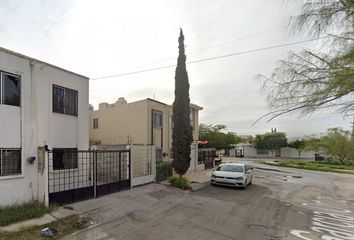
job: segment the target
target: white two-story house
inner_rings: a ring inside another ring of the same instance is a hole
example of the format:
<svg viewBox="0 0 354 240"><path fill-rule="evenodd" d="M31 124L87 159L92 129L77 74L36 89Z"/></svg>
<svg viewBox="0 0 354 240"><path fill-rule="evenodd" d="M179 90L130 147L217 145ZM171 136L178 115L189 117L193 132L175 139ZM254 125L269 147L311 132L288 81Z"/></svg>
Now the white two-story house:
<svg viewBox="0 0 354 240"><path fill-rule="evenodd" d="M47 201L48 177L46 163L39 154L39 149L45 145L49 149L59 149L63 151L70 149L87 150L89 146L89 138L88 113L89 105L88 101L89 85L89 78L6 49L0 47L0 197L0 205L4 206L27 201L38 201L43 202ZM58 156L53 163L56 169L68 169L67 163Z"/></svg>

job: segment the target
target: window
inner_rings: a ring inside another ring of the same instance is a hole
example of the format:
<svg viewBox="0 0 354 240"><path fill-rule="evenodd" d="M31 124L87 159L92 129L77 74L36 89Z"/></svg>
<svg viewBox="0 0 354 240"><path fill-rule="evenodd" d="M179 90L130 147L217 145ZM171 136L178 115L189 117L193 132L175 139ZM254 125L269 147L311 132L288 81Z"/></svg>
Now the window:
<svg viewBox="0 0 354 240"><path fill-rule="evenodd" d="M153 110L153 127L156 128L162 128L163 124L163 114L162 112Z"/></svg>
<svg viewBox="0 0 354 240"><path fill-rule="evenodd" d="M53 85L53 112L67 114L65 115L70 115L77 116L78 114L78 91L71 89L62 87L55 85Z"/></svg>
<svg viewBox="0 0 354 240"><path fill-rule="evenodd" d="M190 121L193 131L195 128L195 111L191 110L190 115Z"/></svg>
<svg viewBox="0 0 354 240"><path fill-rule="evenodd" d="M21 96L20 77L16 76L2 72L0 72L0 103L3 104L15 106L20 106L20 94Z"/></svg>
<svg viewBox="0 0 354 240"><path fill-rule="evenodd" d="M76 169L78 166L77 148L54 148L53 151L53 170Z"/></svg>
<svg viewBox="0 0 354 240"><path fill-rule="evenodd" d="M172 129L174 128L173 116L171 114L169 117L169 128Z"/></svg>
<svg viewBox="0 0 354 240"><path fill-rule="evenodd" d="M240 165L223 165L219 166L216 170L217 171L234 172L240 172L240 173L244 172L244 167Z"/></svg>
<svg viewBox="0 0 354 240"><path fill-rule="evenodd" d="M93 129L98 129L98 118L94 118L96 119L93 119Z"/></svg>
<svg viewBox="0 0 354 240"><path fill-rule="evenodd" d="M21 174L21 150L19 149L0 149L0 176L4 176Z"/></svg>

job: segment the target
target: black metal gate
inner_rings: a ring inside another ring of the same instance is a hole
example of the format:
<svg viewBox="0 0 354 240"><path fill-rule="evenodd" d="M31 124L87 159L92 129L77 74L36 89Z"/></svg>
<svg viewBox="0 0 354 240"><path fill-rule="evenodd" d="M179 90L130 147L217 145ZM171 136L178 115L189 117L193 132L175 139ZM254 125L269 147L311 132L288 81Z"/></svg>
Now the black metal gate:
<svg viewBox="0 0 354 240"><path fill-rule="evenodd" d="M214 167L214 163L215 149L213 148L198 148L198 162L199 164L203 164L204 162L205 169L209 169Z"/></svg>
<svg viewBox="0 0 354 240"><path fill-rule="evenodd" d="M131 157L130 150L104 151L82 151L74 149L62 148L64 149L55 149L48 151L48 179L49 203L64 204L97 197L122 190L129 189L131 185Z"/></svg>

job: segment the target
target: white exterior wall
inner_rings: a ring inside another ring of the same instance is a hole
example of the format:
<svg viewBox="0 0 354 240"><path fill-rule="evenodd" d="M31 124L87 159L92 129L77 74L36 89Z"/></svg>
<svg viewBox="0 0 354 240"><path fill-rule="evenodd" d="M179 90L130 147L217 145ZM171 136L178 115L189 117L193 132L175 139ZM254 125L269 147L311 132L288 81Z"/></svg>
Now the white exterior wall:
<svg viewBox="0 0 354 240"><path fill-rule="evenodd" d="M244 155L244 157L250 157L250 158L254 157L258 158L265 157L269 158L270 157L274 157L274 153L271 151L267 152L269 153L264 155L257 154L257 149L255 148L250 144L238 144L235 148L230 150L230 156L235 158L237 151L242 150ZM299 153L297 149L292 148L288 147L281 148L281 153L280 158L299 158ZM300 156L301 159L314 159L314 156L315 152L313 151L301 151Z"/></svg>
<svg viewBox="0 0 354 240"><path fill-rule="evenodd" d="M7 52L7 50L0 49L0 70L9 73L20 76L21 80L21 107L4 105L0 105L0 148L21 148L21 164L22 170L20 175L6 176L0 176L0 205L7 205L35 200L46 201L45 196L47 189L47 169L42 175L38 170L38 161L37 150L39 146L49 145L49 148L56 147L76 147L83 150L88 149L88 110L89 106L88 101L88 90L89 84L87 78L80 76L41 62L36 62L32 59ZM74 89L78 91L78 117L53 113L52 110L52 84ZM26 159L31 156L35 156L36 160L33 164L29 164ZM33 66L30 65L31 61Z"/></svg>
<svg viewBox="0 0 354 240"><path fill-rule="evenodd" d="M286 148L281 148L281 157L288 158L299 158L299 151L297 149L288 147L284 147ZM315 157L315 153L317 152L311 151L304 151L304 150L300 152L300 158L303 159L314 159Z"/></svg>

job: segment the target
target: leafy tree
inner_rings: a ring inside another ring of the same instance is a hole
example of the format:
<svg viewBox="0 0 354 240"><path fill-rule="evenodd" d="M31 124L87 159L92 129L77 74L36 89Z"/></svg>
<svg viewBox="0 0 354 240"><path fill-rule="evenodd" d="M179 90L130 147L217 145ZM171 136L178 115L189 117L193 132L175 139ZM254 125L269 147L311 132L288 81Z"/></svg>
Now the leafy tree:
<svg viewBox="0 0 354 240"><path fill-rule="evenodd" d="M288 145L289 147L294 148L298 150L298 158L300 158L302 150L303 151L305 147L305 141L303 140L297 140L290 142Z"/></svg>
<svg viewBox="0 0 354 240"><path fill-rule="evenodd" d="M218 150L224 149L225 150L232 148L232 144L236 144L242 141L241 140L241 139L234 134L227 131L227 127L226 126L221 124L215 125L208 125L201 123L199 127L199 139L204 141L208 141L208 144L202 146L205 147L210 147L214 148Z"/></svg>
<svg viewBox="0 0 354 240"><path fill-rule="evenodd" d="M184 37L182 29L180 29L179 44L179 53L175 76L175 99L173 105L173 118L174 126L172 134L172 156L173 158L172 165L175 171L180 177L185 174L188 169L190 165L190 160L191 144L193 139L192 132L192 127L190 121L190 106L189 87L189 83L188 76L186 68L186 58L184 46Z"/></svg>
<svg viewBox="0 0 354 240"><path fill-rule="evenodd" d="M268 133L257 135L256 136L253 142L255 148L259 149L270 150L274 153L274 151L279 150L280 150L281 147L286 147L287 145L287 141L286 134L282 132L268 132Z"/></svg>
<svg viewBox="0 0 354 240"><path fill-rule="evenodd" d="M330 155L343 164L352 165L354 164L354 137L352 137L350 132L341 130L342 129L332 128L334 129L329 129L327 135L322 137L320 142L322 147L326 153Z"/></svg>
<svg viewBox="0 0 354 240"><path fill-rule="evenodd" d="M305 31L312 37L322 37L325 33L325 38L323 46L319 51L312 51L306 50L299 53L293 53L285 60L280 61L278 66L271 76L259 76L263 90L266 96L269 105L272 110L268 113L257 120L265 118L269 121L281 115L296 112L307 114L326 109L339 112L345 116L354 114L354 10L354 0L304 0L301 14L292 18L292 24L294 32ZM327 32L333 32L329 36Z"/></svg>

